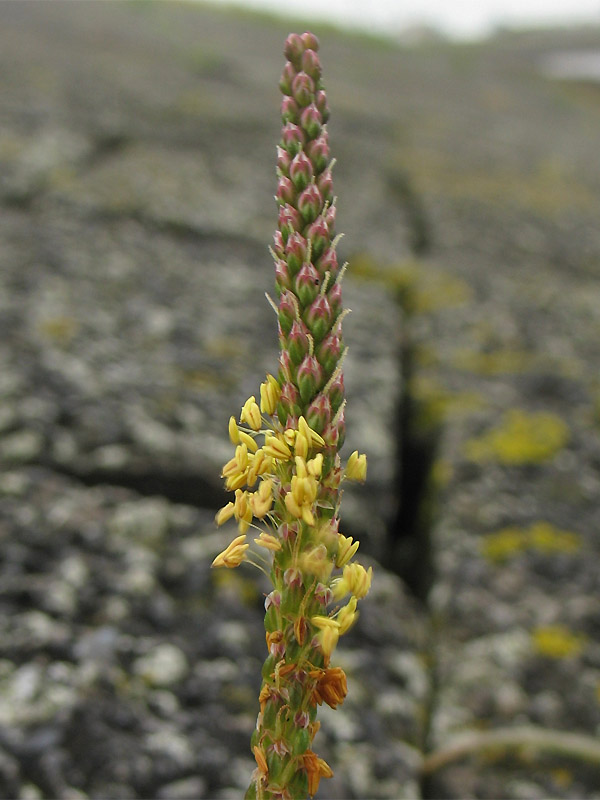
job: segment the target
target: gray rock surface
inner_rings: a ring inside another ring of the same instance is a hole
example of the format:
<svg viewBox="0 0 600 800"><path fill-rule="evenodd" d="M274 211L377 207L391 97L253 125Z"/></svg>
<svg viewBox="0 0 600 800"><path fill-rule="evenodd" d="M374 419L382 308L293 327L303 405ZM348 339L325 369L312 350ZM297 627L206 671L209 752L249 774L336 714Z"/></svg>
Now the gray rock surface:
<svg viewBox="0 0 600 800"><path fill-rule="evenodd" d="M230 456L226 421L276 365L276 321L263 293L273 285L268 245L275 222L274 148L279 131L277 82L287 27L267 19L172 4L38 3L0 3L0 244L0 540L0 795L18 798L227 798L240 796L254 767L249 748L264 650L262 624L264 586L250 569L214 576L208 566L230 535L214 528L214 511L223 501L219 467ZM352 314L345 320L348 447L369 453L369 485L344 497L344 524L375 562L376 580L357 625L336 652L351 684L348 699L338 711L323 710L318 750L334 766L335 778L321 784L320 798L599 798L599 760L564 751L571 733L592 742L600 729L600 677L598 549L600 462L598 365L600 328L597 95L592 87L549 81L537 68L555 50L598 46L598 31L503 34L483 45L431 43L411 49L319 30L331 117L341 254L352 262L343 289ZM433 520L429 544L402 539L394 552L431 551L432 587L428 599L415 600L391 568L386 529L400 502ZM428 490L399 498L398 452L404 477L422 468L423 442L434 445ZM492 745L506 730L539 735L533 744ZM562 741L563 752L550 751L540 731ZM461 736L479 733L482 740L460 752ZM413 408L408 422L397 411L401 396ZM422 443L407 460L405 443Z"/></svg>

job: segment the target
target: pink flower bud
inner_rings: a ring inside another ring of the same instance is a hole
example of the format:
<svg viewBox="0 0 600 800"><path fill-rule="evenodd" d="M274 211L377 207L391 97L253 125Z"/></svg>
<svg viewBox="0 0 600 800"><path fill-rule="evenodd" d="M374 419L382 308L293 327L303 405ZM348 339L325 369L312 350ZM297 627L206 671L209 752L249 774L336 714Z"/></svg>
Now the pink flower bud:
<svg viewBox="0 0 600 800"><path fill-rule="evenodd" d="M278 642L272 642L270 646L269 651L270 655L277 660L284 658L286 648L285 641L280 641Z"/></svg>
<svg viewBox="0 0 600 800"><path fill-rule="evenodd" d="M322 277L327 271L333 276L338 272L338 266L337 255L334 247L328 247L319 259L317 260L316 265L318 272Z"/></svg>
<svg viewBox="0 0 600 800"><path fill-rule="evenodd" d="M304 152L298 152L290 163L289 174L292 181L297 190L301 191L308 186L313 176L312 164Z"/></svg>
<svg viewBox="0 0 600 800"><path fill-rule="evenodd" d="M332 286L327 295L334 319L339 315L342 305L342 296L341 283L337 282Z"/></svg>
<svg viewBox="0 0 600 800"><path fill-rule="evenodd" d="M308 711L297 711L294 717L294 725L299 728L304 729L308 727L310 723L310 719Z"/></svg>
<svg viewBox="0 0 600 800"><path fill-rule="evenodd" d="M278 184L276 196L277 201L280 205L287 204L293 204L296 198L296 190L291 180L285 176L281 176L278 181Z"/></svg>
<svg viewBox="0 0 600 800"><path fill-rule="evenodd" d="M296 373L296 369L287 350L281 349L279 357L279 366L278 377L280 385L294 380ZM285 341L281 341L282 349L285 345Z"/></svg>
<svg viewBox="0 0 600 800"><path fill-rule="evenodd" d="M273 250L276 256L283 258L285 251L285 246L283 238L281 231L276 230L274 234L273 241ZM281 207L280 210L281 213Z"/></svg>
<svg viewBox="0 0 600 800"><path fill-rule="evenodd" d="M320 392L309 406L306 412L306 419L310 427L319 434L324 430L331 420L331 406L328 397Z"/></svg>
<svg viewBox="0 0 600 800"><path fill-rule="evenodd" d="M293 231L298 231L303 225L302 219L299 213L295 207L289 204L284 204L279 209L278 224L285 244L287 243L289 234Z"/></svg>
<svg viewBox="0 0 600 800"><path fill-rule="evenodd" d="M271 606L279 608L281 603L281 595L279 591L274 590L268 594L265 599L265 610L268 611Z"/></svg>
<svg viewBox="0 0 600 800"><path fill-rule="evenodd" d="M306 46L301 36L295 33L291 33L286 39L284 47L284 54L286 58L296 66L298 66Z"/></svg>
<svg viewBox="0 0 600 800"><path fill-rule="evenodd" d="M309 350L309 340L306 331L306 327L303 322L295 320L293 324L287 339L286 346L292 360L296 365L300 364Z"/></svg>
<svg viewBox="0 0 600 800"><path fill-rule="evenodd" d="M309 223L315 220L321 210L323 205L323 201L319 190L315 184L311 184L299 195L297 206L305 222Z"/></svg>
<svg viewBox="0 0 600 800"><path fill-rule="evenodd" d="M289 153L285 149L278 145L277 148L277 168L280 174L289 177L289 171L291 160Z"/></svg>
<svg viewBox="0 0 600 800"><path fill-rule="evenodd" d="M278 532L282 539L287 542L290 541L294 541L298 533L299 528L298 523L284 523L278 528Z"/></svg>
<svg viewBox="0 0 600 800"><path fill-rule="evenodd" d="M309 105L314 98L315 86L313 79L303 71L297 73L292 82L292 89L291 94L301 108Z"/></svg>
<svg viewBox="0 0 600 800"><path fill-rule="evenodd" d="M307 404L314 396L320 387L322 379L322 371L318 362L314 356L307 355L300 365L297 372L297 383L302 401Z"/></svg>
<svg viewBox="0 0 600 800"><path fill-rule="evenodd" d="M343 376L341 372L331 384L329 388L329 398L334 415L341 406L345 396L345 392Z"/></svg>
<svg viewBox="0 0 600 800"><path fill-rule="evenodd" d="M341 356L341 334L340 325L336 329L327 334L317 349L317 357L326 374L332 374Z"/></svg>
<svg viewBox="0 0 600 800"><path fill-rule="evenodd" d="M324 200L331 203L333 200L333 183L331 171L328 167L318 176L317 185Z"/></svg>
<svg viewBox="0 0 600 800"><path fill-rule="evenodd" d="M318 81L321 76L321 65L317 53L311 49L307 49L302 54L300 62L301 69L309 75L314 81Z"/></svg>
<svg viewBox="0 0 600 800"><path fill-rule="evenodd" d="M315 104L320 112L323 124L327 123L330 116L330 112L325 91L323 90L318 90L315 96Z"/></svg>
<svg viewBox="0 0 600 800"><path fill-rule="evenodd" d="M279 295L283 290L291 288L291 280L289 275L287 263L282 259L275 261L275 268L276 284Z"/></svg>
<svg viewBox="0 0 600 800"><path fill-rule="evenodd" d="M296 303L293 294L289 291L283 291L279 299L278 318L282 332L287 336L291 329L293 323L296 317Z"/></svg>
<svg viewBox="0 0 600 800"><path fill-rule="evenodd" d="M329 232L328 227L323 216L319 216L309 227L307 233L307 237L311 243L311 252L314 259L318 259L322 254L326 246L329 242Z"/></svg>
<svg viewBox="0 0 600 800"><path fill-rule="evenodd" d="M303 584L303 579L302 574L297 568L291 567L284 571L284 583L290 588L294 589L301 588Z"/></svg>
<svg viewBox="0 0 600 800"><path fill-rule="evenodd" d="M316 175L323 171L329 162L329 153L328 138L326 132L322 131L319 137L308 143L306 150L307 154L311 160Z"/></svg>
<svg viewBox="0 0 600 800"><path fill-rule="evenodd" d="M306 260L307 252L307 243L303 236L294 230L289 236L285 247L286 258L289 270L292 277L298 272Z"/></svg>
<svg viewBox="0 0 600 800"><path fill-rule="evenodd" d="M332 238L334 233L336 217L336 207L332 205L327 208L327 210L324 215L324 218L329 230L329 233Z"/></svg>
<svg viewBox="0 0 600 800"><path fill-rule="evenodd" d="M312 33L307 31L301 35L301 38L305 48L314 50L316 53L319 49L319 41L317 37Z"/></svg>
<svg viewBox="0 0 600 800"><path fill-rule="evenodd" d="M279 420L282 425L286 424L288 418L296 418L301 414L300 404L300 399L298 391L295 385L288 381L283 384L277 408L277 413Z"/></svg>
<svg viewBox="0 0 600 800"><path fill-rule="evenodd" d="M315 589L314 595L316 600L325 607L329 605L333 600L333 591L321 583L318 583Z"/></svg>
<svg viewBox="0 0 600 800"><path fill-rule="evenodd" d="M322 433L322 437L326 443L327 447L337 450L341 449L341 444L340 440L339 429L337 425L330 424Z"/></svg>
<svg viewBox="0 0 600 800"><path fill-rule="evenodd" d="M289 152L291 156L293 156L302 150L305 142L305 134L299 126L291 122L287 122L282 129L282 137L280 142L281 146Z"/></svg>
<svg viewBox="0 0 600 800"><path fill-rule="evenodd" d="M307 307L314 301L318 294L320 281L319 275L313 265L309 263L305 263L297 274L295 281L295 292L302 306Z"/></svg>
<svg viewBox="0 0 600 800"><path fill-rule="evenodd" d="M322 126L322 122L321 115L315 104L312 103L304 109L300 117L300 125L307 135L308 138L313 140L317 138L321 132Z"/></svg>
<svg viewBox="0 0 600 800"><path fill-rule="evenodd" d="M304 314L304 320L313 337L316 342L320 342L331 328L332 318L332 312L327 297L318 295Z"/></svg>
<svg viewBox="0 0 600 800"><path fill-rule="evenodd" d="M292 85L296 72L292 64L288 60L283 69L279 84L280 91L285 95L290 95L292 91Z"/></svg>
<svg viewBox="0 0 600 800"><path fill-rule="evenodd" d="M285 95L282 100L281 108L282 120L284 124L289 122L292 123L296 123L299 115L299 107L293 98L288 95Z"/></svg>

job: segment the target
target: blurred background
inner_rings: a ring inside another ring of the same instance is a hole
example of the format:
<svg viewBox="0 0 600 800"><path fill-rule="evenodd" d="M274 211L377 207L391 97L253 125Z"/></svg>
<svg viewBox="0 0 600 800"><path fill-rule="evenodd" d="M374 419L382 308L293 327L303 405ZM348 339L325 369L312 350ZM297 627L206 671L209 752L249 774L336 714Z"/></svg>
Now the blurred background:
<svg viewBox="0 0 600 800"><path fill-rule="evenodd" d="M276 222L275 148L280 129L278 84L286 34L311 28L318 36L331 113L330 127L341 256L350 262L345 281L347 445L369 454L368 483L344 494L343 531L357 538L377 577L357 624L335 653L349 677L349 697L336 712L324 708L316 749L334 767L317 798L600 798L600 653L599 528L600 514L600 235L597 222L600 197L600 20L593 4L514 7L510 4L411 7L372 3L366 20L358 3L293 3L241 5L163 2L31 2L0 3L0 796L14 798L238 798L255 764L249 749L265 652L262 622L265 585L250 567L214 574L208 566L233 533L214 526L214 512L226 501L219 472L230 454L226 423L277 362L276 321L263 293L275 291L269 245Z"/></svg>

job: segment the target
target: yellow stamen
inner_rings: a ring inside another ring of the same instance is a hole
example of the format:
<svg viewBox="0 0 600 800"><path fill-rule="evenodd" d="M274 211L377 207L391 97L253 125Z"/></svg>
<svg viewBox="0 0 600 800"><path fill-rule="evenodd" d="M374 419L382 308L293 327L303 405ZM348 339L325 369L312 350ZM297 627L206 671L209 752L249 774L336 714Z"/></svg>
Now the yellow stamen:
<svg viewBox="0 0 600 800"><path fill-rule="evenodd" d="M277 460L286 461L291 458L291 452L286 443L275 436L267 436L265 440L265 444L262 448L267 455Z"/></svg>
<svg viewBox="0 0 600 800"><path fill-rule="evenodd" d="M357 601L356 596L353 596L350 600L347 605L342 608L339 612L337 618L339 625L339 634L342 635L350 629L358 617L358 612L356 611Z"/></svg>
<svg viewBox="0 0 600 800"><path fill-rule="evenodd" d="M307 463L307 467L310 474L316 478L320 477L322 473L323 463L323 456L320 452L319 454L309 461Z"/></svg>
<svg viewBox="0 0 600 800"><path fill-rule="evenodd" d="M234 503L230 502L220 509L215 518L217 526L220 526L230 519L234 516Z"/></svg>
<svg viewBox="0 0 600 800"><path fill-rule="evenodd" d="M323 447L325 446L325 441L320 435L309 426L306 420L303 416L300 416L298 422L298 431L305 436L312 446Z"/></svg>
<svg viewBox="0 0 600 800"><path fill-rule="evenodd" d="M261 424L261 415L259 407L255 400L255 396L250 396L242 408L240 416L240 422L246 422L249 426L249 427L256 431L260 430Z"/></svg>
<svg viewBox="0 0 600 800"><path fill-rule="evenodd" d="M265 532L261 532L260 536L254 539L255 543L260 546L270 550L275 551L281 550L282 546L281 541L274 536Z"/></svg>
<svg viewBox="0 0 600 800"><path fill-rule="evenodd" d="M240 440L239 437L239 430L235 418L231 415L229 422L229 435L230 439L233 444L238 444Z"/></svg>
<svg viewBox="0 0 600 800"><path fill-rule="evenodd" d="M359 455L357 450L350 455L345 471L345 476L348 480L352 480L360 482L364 482L366 480L367 468L367 460L365 454Z"/></svg>
<svg viewBox="0 0 600 800"><path fill-rule="evenodd" d="M246 550L250 547L245 543L245 536L244 534L237 537L230 543L226 549L216 556L210 567L217 567L224 566L230 568L234 568L244 561L246 556Z"/></svg>
<svg viewBox="0 0 600 800"><path fill-rule="evenodd" d="M346 537L340 533L338 535L338 550L336 560L336 566L340 568L345 566L355 554L359 546L359 542L357 541L353 543L353 537Z"/></svg>

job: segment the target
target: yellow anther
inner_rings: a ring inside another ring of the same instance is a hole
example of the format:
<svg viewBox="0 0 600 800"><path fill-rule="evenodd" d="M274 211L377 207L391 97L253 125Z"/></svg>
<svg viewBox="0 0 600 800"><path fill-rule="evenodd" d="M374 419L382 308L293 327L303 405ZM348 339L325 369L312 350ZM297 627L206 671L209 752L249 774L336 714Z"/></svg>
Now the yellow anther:
<svg viewBox="0 0 600 800"><path fill-rule="evenodd" d="M266 437L265 444L262 448L267 455L277 460L286 461L291 458L291 452L286 443L275 436L271 435L271 436Z"/></svg>
<svg viewBox="0 0 600 800"><path fill-rule="evenodd" d="M339 637L339 630L331 628L325 628L319 635L319 639L322 651L325 657L329 658L337 645Z"/></svg>
<svg viewBox="0 0 600 800"><path fill-rule="evenodd" d="M248 434L240 430L239 435L240 442L246 445L247 449L252 453L256 453L258 446L254 438Z"/></svg>
<svg viewBox="0 0 600 800"><path fill-rule="evenodd" d="M264 451L260 448L255 453L250 455L250 465L247 474L247 482L250 487L254 485L258 476L264 472L268 468L270 460L265 457Z"/></svg>
<svg viewBox="0 0 600 800"><path fill-rule="evenodd" d="M325 447L325 440L315 431L309 426L306 420L303 416L300 416L298 422L298 431L305 436L312 446Z"/></svg>
<svg viewBox="0 0 600 800"><path fill-rule="evenodd" d="M245 560L247 550L249 545L245 543L245 534L237 537L229 544L227 548L218 555L213 561L211 567L217 567L224 566L230 568L238 567L241 562Z"/></svg>
<svg viewBox="0 0 600 800"><path fill-rule="evenodd" d="M237 460L235 457L231 459L223 466L221 475L224 477L229 477L236 474L239 470Z"/></svg>
<svg viewBox="0 0 600 800"><path fill-rule="evenodd" d="M229 477L226 481L225 486L228 491L234 491L242 488L246 484L247 480L246 472Z"/></svg>
<svg viewBox="0 0 600 800"><path fill-rule="evenodd" d="M277 551L281 549L282 545L279 539L272 535L265 532L261 532L260 536L254 539L255 543L260 546L273 551Z"/></svg>
<svg viewBox="0 0 600 800"><path fill-rule="evenodd" d="M357 600L356 596L352 596L348 604L339 611L337 618L339 625L339 634L342 635L350 629L358 617L358 613L356 610L357 604Z"/></svg>
<svg viewBox="0 0 600 800"><path fill-rule="evenodd" d="M257 518L264 518L271 508L273 500L273 482L269 479L264 479L261 483L257 492L252 495L250 499L250 503L254 514Z"/></svg>
<svg viewBox="0 0 600 800"><path fill-rule="evenodd" d="M354 451L350 456L347 463L345 471L345 476L348 480L352 480L360 482L364 482L366 480L367 468L367 459L365 454L359 455L358 451Z"/></svg>
<svg viewBox="0 0 600 800"><path fill-rule="evenodd" d="M299 561L299 566L302 572L315 576L320 581L326 581L330 576L333 566L326 547L322 544L314 547L301 555Z"/></svg>
<svg viewBox="0 0 600 800"><path fill-rule="evenodd" d="M297 433L295 429L287 428L284 432L283 436L285 441L290 447L294 445Z"/></svg>
<svg viewBox="0 0 600 800"><path fill-rule="evenodd" d="M261 424L261 415L259 407L255 400L255 396L251 396L246 402L242 408L240 416L240 422L246 422L249 426L249 427L256 431L260 430Z"/></svg>
<svg viewBox="0 0 600 800"><path fill-rule="evenodd" d="M238 444L240 440L239 435L239 430L235 418L231 415L229 422L229 435L230 439L233 444Z"/></svg>
<svg viewBox="0 0 600 800"><path fill-rule="evenodd" d="M300 433L296 433L294 445L294 450L296 455L305 459L307 457L309 450L309 441L304 435Z"/></svg>
<svg viewBox="0 0 600 800"><path fill-rule="evenodd" d="M355 563L345 565L343 572L343 576L340 582L348 587L348 591L353 595L359 599L365 597L370 588L372 577L372 566L366 571L362 565ZM334 587L333 592L336 599L344 595L339 595Z"/></svg>
<svg viewBox="0 0 600 800"><path fill-rule="evenodd" d="M292 493L288 492L285 496L285 500L284 500L286 508L288 511L294 518L299 519L302 517L302 509L300 505L296 502Z"/></svg>
<svg viewBox="0 0 600 800"><path fill-rule="evenodd" d="M323 455L320 453L312 459L307 462L307 468L309 473L316 478L320 477L322 473L323 463Z"/></svg>
<svg viewBox="0 0 600 800"><path fill-rule="evenodd" d="M242 472L247 469L248 463L248 448L245 443L241 443L236 447L235 456L235 460L238 467L238 471Z"/></svg>
<svg viewBox="0 0 600 800"><path fill-rule="evenodd" d="M310 618L313 625L321 630L323 630L327 628L331 628L335 630L339 630L340 625L338 621L334 618L327 616L317 615Z"/></svg>
<svg viewBox="0 0 600 800"><path fill-rule="evenodd" d="M260 385L260 409L262 413L273 415L275 412L280 395L280 388L276 379L271 375L267 375L267 381Z"/></svg>
<svg viewBox="0 0 600 800"><path fill-rule="evenodd" d="M230 519L234 516L234 502L228 502L224 507L220 509L215 518L217 526L220 526Z"/></svg>
<svg viewBox="0 0 600 800"><path fill-rule="evenodd" d="M240 533L245 534L248 529L253 516L251 507L249 503L249 492L242 492L241 489L236 489L234 508L235 519L238 521L238 526Z"/></svg>
<svg viewBox="0 0 600 800"><path fill-rule="evenodd" d="M296 467L296 473L297 477L301 479L306 478L308 474L307 467L306 463L303 457L296 455L294 460Z"/></svg>
<svg viewBox="0 0 600 800"><path fill-rule="evenodd" d="M357 541L353 543L353 537L346 537L340 533L338 535L338 550L336 560L336 566L340 568L345 566L355 554L359 546L359 542Z"/></svg>

